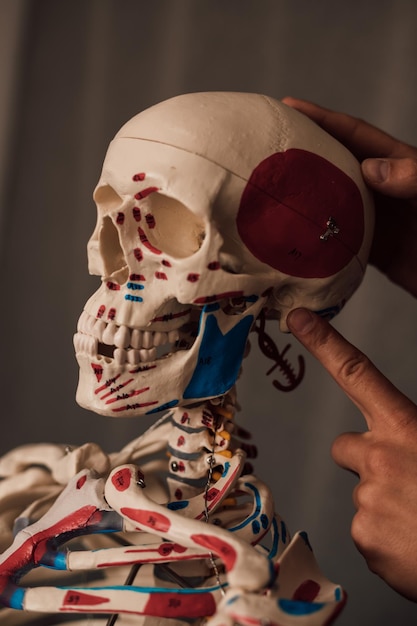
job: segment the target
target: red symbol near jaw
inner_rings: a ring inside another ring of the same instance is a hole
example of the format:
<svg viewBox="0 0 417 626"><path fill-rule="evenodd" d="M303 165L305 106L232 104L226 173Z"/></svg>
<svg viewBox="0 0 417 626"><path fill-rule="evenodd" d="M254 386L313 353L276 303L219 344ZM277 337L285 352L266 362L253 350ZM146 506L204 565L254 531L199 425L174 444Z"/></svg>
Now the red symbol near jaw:
<svg viewBox="0 0 417 626"><path fill-rule="evenodd" d="M102 378L103 372L103 367L100 365L95 363L91 363L91 368L92 366L95 375L97 379L97 382L100 382Z"/></svg>
<svg viewBox="0 0 417 626"><path fill-rule="evenodd" d="M139 207L133 207L132 212L134 219L136 222L140 222L141 220L141 212Z"/></svg>
<svg viewBox="0 0 417 626"><path fill-rule="evenodd" d="M117 215L116 222L119 225L123 225L125 220L125 216L123 212L119 212Z"/></svg>
<svg viewBox="0 0 417 626"><path fill-rule="evenodd" d="M112 308L109 309L108 314L107 316L109 320L113 321L116 315L116 309L112 307Z"/></svg>
<svg viewBox="0 0 417 626"><path fill-rule="evenodd" d="M145 180L146 174L142 172L143 173L138 173L133 176L132 179L132 180L136 182Z"/></svg>

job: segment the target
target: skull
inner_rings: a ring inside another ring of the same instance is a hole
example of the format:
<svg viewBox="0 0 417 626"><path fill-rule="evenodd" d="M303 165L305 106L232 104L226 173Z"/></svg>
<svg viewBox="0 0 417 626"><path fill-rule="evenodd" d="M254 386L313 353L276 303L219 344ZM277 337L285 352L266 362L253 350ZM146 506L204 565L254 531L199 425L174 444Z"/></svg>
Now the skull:
<svg viewBox="0 0 417 626"><path fill-rule="evenodd" d="M372 202L362 180L358 163L344 147L298 112L264 95L233 93L197 93L174 98L147 109L125 124L111 142L94 196L98 213L97 225L88 245L89 272L101 276L101 286L86 303L74 340L80 371L77 402L97 413L114 416L136 416L223 395L234 386L240 367L249 330L263 309L278 318L281 330L287 331L286 318L290 310L302 305L329 317L337 313L358 286L364 274L372 236L373 219Z"/></svg>

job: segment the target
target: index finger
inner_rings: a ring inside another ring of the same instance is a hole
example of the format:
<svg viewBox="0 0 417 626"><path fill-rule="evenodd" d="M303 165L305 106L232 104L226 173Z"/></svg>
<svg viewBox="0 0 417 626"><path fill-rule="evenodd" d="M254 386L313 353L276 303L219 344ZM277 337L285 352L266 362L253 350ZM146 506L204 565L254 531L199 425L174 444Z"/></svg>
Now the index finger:
<svg viewBox="0 0 417 626"><path fill-rule="evenodd" d="M281 100L286 104L296 109L309 117L330 134L342 143L360 159L368 157L397 157L406 156L415 150L405 143L398 140L374 126L360 119L344 113L336 112L303 100L288 97Z"/></svg>
<svg viewBox="0 0 417 626"><path fill-rule="evenodd" d="M337 383L363 414L367 423L369 430L384 429L395 430L404 425L404 421L408 421L406 416L415 411L413 403L392 384L375 366L364 354L351 344L326 321L315 314L305 309L297 309L288 314L287 321L288 327L313 356L317 358Z"/></svg>

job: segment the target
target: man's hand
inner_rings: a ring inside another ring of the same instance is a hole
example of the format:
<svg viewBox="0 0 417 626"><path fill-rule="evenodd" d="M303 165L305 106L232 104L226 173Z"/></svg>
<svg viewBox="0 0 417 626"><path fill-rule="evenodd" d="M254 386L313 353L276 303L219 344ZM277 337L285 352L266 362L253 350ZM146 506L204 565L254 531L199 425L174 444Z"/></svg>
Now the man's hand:
<svg viewBox="0 0 417 626"><path fill-rule="evenodd" d="M332 449L333 458L341 467L353 471L360 479L352 497L357 511L354 517L351 531L354 542L367 561L369 568L380 576L393 588L407 598L417 601L417 407L405 396L357 349L349 343L327 322L305 309L298 309L288 314L287 323L292 333L321 363L363 414L368 428L365 433L345 433L337 438Z"/></svg>
<svg viewBox="0 0 417 626"><path fill-rule="evenodd" d="M308 116L347 147L361 162L363 176L369 187L375 191L376 215L375 234L370 261L391 279L417 297L417 215L417 149L392 137L375 127L359 119L323 108L311 103L291 98L284 98L283 102Z"/></svg>

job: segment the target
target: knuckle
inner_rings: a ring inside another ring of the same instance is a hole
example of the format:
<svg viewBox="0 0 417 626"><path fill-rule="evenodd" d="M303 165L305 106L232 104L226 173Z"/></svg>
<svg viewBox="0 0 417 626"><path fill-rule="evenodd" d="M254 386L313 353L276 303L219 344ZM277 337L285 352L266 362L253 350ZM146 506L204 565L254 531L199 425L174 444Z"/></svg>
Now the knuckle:
<svg viewBox="0 0 417 626"><path fill-rule="evenodd" d="M339 376L342 381L349 385L354 385L360 382L363 376L371 366L370 361L364 354L357 350L355 350L350 357L343 361L339 370Z"/></svg>
<svg viewBox="0 0 417 626"><path fill-rule="evenodd" d="M351 535L354 542L358 549L366 558L369 566L372 564L372 555L374 554L378 547L375 540L375 524L373 518L363 511L359 511L353 518L351 526Z"/></svg>

